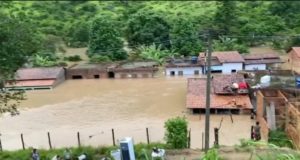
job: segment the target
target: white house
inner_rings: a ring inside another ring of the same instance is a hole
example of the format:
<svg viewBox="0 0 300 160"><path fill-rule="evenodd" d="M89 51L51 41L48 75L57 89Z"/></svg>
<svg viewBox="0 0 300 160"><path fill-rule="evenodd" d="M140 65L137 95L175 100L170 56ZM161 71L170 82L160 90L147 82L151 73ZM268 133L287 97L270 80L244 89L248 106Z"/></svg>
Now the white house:
<svg viewBox="0 0 300 160"><path fill-rule="evenodd" d="M234 73L240 70L243 70L243 66L244 60L242 56L236 51L225 51L221 52L213 52L212 55L211 72L214 73L220 73L227 74ZM204 53L200 53L199 56L199 61L201 61L203 65L204 66L205 66L204 58L205 59ZM204 67L205 68L207 69L207 67ZM205 72L205 70L202 71Z"/></svg>
<svg viewBox="0 0 300 160"><path fill-rule="evenodd" d="M280 63L283 63L278 55L270 53L271 54L259 54L245 55L244 58L245 62L244 63L244 70L250 70L248 71L255 70L265 70L268 68L266 67L271 67L273 64L273 66Z"/></svg>
<svg viewBox="0 0 300 160"><path fill-rule="evenodd" d="M199 63L197 59L193 61L194 60L179 59L175 59L177 60L172 60L168 62L165 66L165 75L170 76L189 76L198 75L202 74L202 65Z"/></svg>

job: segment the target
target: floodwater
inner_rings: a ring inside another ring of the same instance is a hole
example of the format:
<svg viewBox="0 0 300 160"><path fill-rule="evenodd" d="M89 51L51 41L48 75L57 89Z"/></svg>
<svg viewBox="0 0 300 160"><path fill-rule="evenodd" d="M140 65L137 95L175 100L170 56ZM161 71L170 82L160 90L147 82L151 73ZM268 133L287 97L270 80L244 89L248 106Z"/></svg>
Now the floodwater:
<svg viewBox="0 0 300 160"><path fill-rule="evenodd" d="M89 80L68 80L52 90L44 90L27 92L27 100L21 103L21 114L13 117L5 115L0 118L0 128L2 144L3 148L9 150L22 148L20 134L23 133L25 147L48 148L47 132L50 132L52 147L58 147L77 146L77 132L80 132L80 137L81 145L91 145L95 146L106 145L112 145L112 138L111 129L113 128L115 133L116 143L123 137L130 136L134 138L135 143L142 142L147 142L146 133L146 127L148 127L151 142L158 141L163 141L164 133L164 122L169 118L180 116L186 116L189 122L189 128L191 128L191 144L192 148L201 148L202 144L202 134L204 131L204 115L191 115L186 111L185 106L186 88L187 82L186 78L165 78L142 79L111 79ZM248 115L233 115L233 124L229 115L211 115L211 123L210 144L213 144L213 127L219 127L222 118L223 120L219 135L220 144L225 145L233 145L239 143L239 138L250 138L250 127L253 122Z"/></svg>

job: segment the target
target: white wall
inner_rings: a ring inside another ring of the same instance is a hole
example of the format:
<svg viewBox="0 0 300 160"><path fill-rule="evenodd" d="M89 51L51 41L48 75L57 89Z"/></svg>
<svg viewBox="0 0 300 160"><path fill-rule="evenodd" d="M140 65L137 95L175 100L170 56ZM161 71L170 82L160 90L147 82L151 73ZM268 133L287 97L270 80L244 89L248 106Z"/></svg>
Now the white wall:
<svg viewBox="0 0 300 160"><path fill-rule="evenodd" d="M237 70L235 71L243 70L243 63L223 63L222 69L223 67L222 73L224 74L228 74L232 73L232 70Z"/></svg>
<svg viewBox="0 0 300 160"><path fill-rule="evenodd" d="M175 71L175 76L178 76L178 72L181 71L183 71L183 75L194 75L194 71L197 70L199 71L199 75L203 74L202 73L202 67L198 66L200 67L188 67L172 68L166 68L165 71L165 75L169 76L171 75L171 71Z"/></svg>
<svg viewBox="0 0 300 160"><path fill-rule="evenodd" d="M245 64L245 70L256 70L254 69L261 70L266 70L266 64Z"/></svg>

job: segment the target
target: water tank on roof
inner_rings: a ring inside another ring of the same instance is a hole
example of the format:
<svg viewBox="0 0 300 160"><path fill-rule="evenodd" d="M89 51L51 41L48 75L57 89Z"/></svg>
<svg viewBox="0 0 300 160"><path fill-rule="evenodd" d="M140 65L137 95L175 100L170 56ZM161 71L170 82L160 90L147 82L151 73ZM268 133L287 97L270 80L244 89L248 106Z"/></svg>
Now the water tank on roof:
<svg viewBox="0 0 300 160"><path fill-rule="evenodd" d="M260 81L260 85L263 87L269 87L271 82L271 76L267 75L266 75L262 77L261 77Z"/></svg>
<svg viewBox="0 0 300 160"><path fill-rule="evenodd" d="M296 77L296 87L299 88L300 88L300 76L298 77Z"/></svg>
<svg viewBox="0 0 300 160"><path fill-rule="evenodd" d="M198 58L197 56L192 56L191 59L191 63L193 64L197 64Z"/></svg>

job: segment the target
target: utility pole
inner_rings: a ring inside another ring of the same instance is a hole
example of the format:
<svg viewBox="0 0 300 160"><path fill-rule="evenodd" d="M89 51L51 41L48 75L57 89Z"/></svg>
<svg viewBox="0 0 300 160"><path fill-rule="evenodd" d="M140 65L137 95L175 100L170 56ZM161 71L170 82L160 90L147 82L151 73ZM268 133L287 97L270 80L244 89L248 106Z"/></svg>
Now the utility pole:
<svg viewBox="0 0 300 160"><path fill-rule="evenodd" d="M205 56L207 65L207 76L206 93L206 101L205 118L205 151L206 153L209 149L209 138L210 120L210 101L211 83L211 53L212 55L211 38L210 31L209 31L207 36L208 46L207 55Z"/></svg>

